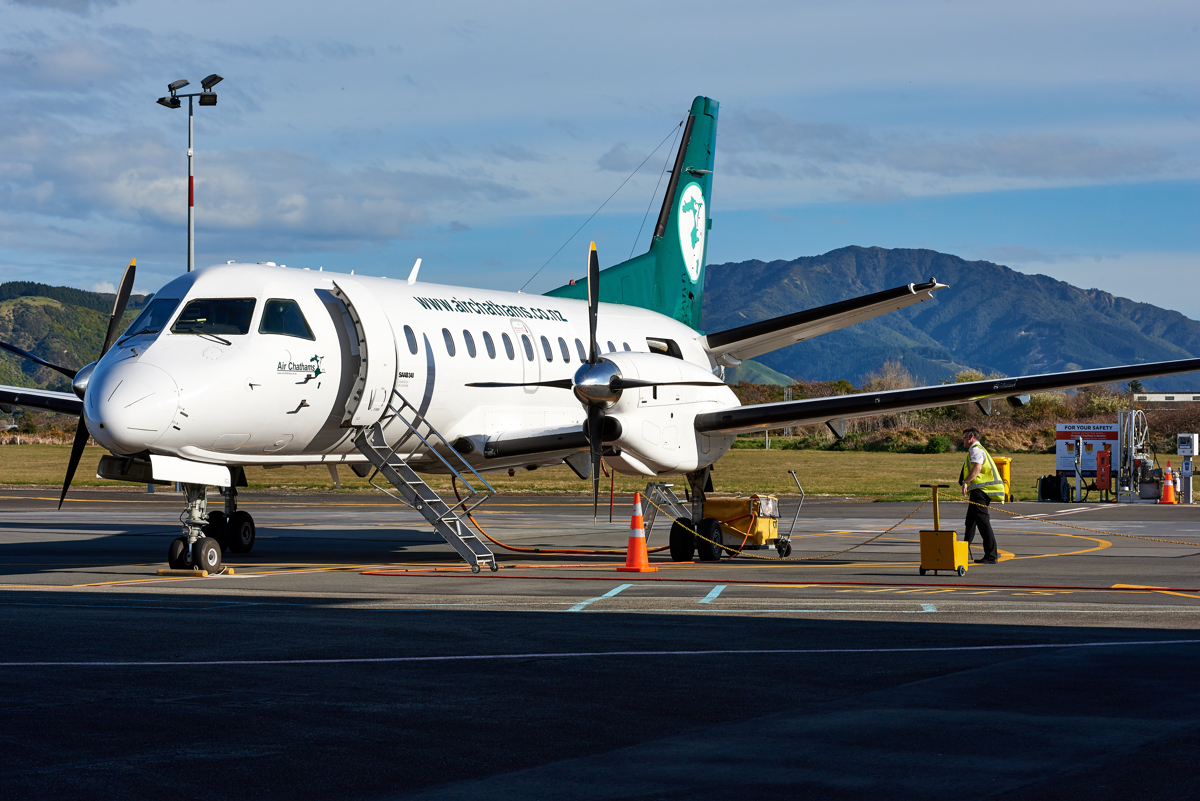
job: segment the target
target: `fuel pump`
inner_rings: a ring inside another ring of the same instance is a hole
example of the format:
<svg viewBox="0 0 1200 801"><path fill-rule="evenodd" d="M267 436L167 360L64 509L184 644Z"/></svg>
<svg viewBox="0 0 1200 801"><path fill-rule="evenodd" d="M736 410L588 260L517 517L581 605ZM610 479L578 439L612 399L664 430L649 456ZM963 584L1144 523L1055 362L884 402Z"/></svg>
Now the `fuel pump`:
<svg viewBox="0 0 1200 801"><path fill-rule="evenodd" d="M1193 459L1197 454L1200 436L1196 434L1177 434L1177 453L1182 459L1182 466L1180 476L1180 491L1178 495L1179 502L1185 504L1193 504L1192 484L1193 480Z"/></svg>

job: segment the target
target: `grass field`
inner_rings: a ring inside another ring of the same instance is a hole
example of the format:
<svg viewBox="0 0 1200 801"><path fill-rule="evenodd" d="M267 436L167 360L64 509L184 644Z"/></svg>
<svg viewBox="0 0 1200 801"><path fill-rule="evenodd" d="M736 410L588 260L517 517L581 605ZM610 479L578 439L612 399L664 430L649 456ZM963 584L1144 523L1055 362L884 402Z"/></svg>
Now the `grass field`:
<svg viewBox="0 0 1200 801"><path fill-rule="evenodd" d="M932 455L858 452L732 450L714 466L713 483L719 492L766 492L797 494L788 470L796 470L807 494L814 495L854 495L880 500L908 500L928 497L928 490L919 489L921 483L955 484L966 455L958 453ZM0 446L0 485L61 485L70 449L67 445ZM484 475L499 492L562 492L585 493L589 487L564 466L519 472L511 478L505 473L488 473ZM333 483L325 466L271 469L247 468L247 480L251 488L332 489ZM1035 478L1053 472L1053 454L1019 454L1012 456L1012 490L1016 500L1036 500ZM95 466L106 450L89 446L84 455L73 486L137 486L126 483L96 479ZM368 483L344 467L338 471L346 491L369 489ZM617 475L616 491L625 493L644 488L647 479ZM431 475L428 482L438 490L450 490L449 479ZM680 476L673 481L681 488L686 482ZM609 479L603 478L601 487L607 492Z"/></svg>

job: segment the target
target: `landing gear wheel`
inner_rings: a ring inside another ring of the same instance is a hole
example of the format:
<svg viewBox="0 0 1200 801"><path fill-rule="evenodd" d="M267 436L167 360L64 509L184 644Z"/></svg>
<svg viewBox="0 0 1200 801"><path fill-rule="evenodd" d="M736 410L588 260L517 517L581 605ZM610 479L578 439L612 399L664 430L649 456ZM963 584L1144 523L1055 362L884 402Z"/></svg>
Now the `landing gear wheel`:
<svg viewBox="0 0 1200 801"><path fill-rule="evenodd" d="M237 511L230 517L226 531L229 548L236 553L248 553L252 550L255 540L255 525L251 516L247 512Z"/></svg>
<svg viewBox="0 0 1200 801"><path fill-rule="evenodd" d="M792 546L789 540L786 542L777 542L776 549L779 557L785 559L790 557L792 553Z"/></svg>
<svg viewBox="0 0 1200 801"><path fill-rule="evenodd" d="M696 549L701 562L713 562L720 561L724 551L722 544L723 540L721 524L715 518L704 518L696 529L700 536L696 538Z"/></svg>
<svg viewBox="0 0 1200 801"><path fill-rule="evenodd" d="M692 521L686 517L672 523L669 536L669 544L672 561L677 562L691 562L696 548L694 535L690 529L692 525Z"/></svg>
<svg viewBox="0 0 1200 801"><path fill-rule="evenodd" d="M924 567L920 567L922 568L919 568L919 573L921 576L925 576L927 572L927 571Z"/></svg>
<svg viewBox="0 0 1200 801"><path fill-rule="evenodd" d="M965 565L961 565L957 567L957 572L960 577L965 576L966 570Z"/></svg>
<svg viewBox="0 0 1200 801"><path fill-rule="evenodd" d="M194 561L199 569L211 573L219 572L221 568L221 557L222 547L216 540L210 537L204 537L196 542L193 548Z"/></svg>
<svg viewBox="0 0 1200 801"><path fill-rule="evenodd" d="M171 569L181 570L189 567L187 560L188 540L183 537L179 537L171 542L168 552L168 564Z"/></svg>
<svg viewBox="0 0 1200 801"><path fill-rule="evenodd" d="M209 523L202 528L206 536L216 540L222 547L223 551L229 549L228 534L228 522L225 513L221 511L215 511L208 514Z"/></svg>

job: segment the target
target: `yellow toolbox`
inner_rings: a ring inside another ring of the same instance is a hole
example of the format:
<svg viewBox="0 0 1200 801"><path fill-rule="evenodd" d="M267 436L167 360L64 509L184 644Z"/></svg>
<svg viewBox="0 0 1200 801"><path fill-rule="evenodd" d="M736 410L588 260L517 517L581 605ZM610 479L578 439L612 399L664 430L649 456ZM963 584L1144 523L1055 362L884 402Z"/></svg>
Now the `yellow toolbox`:
<svg viewBox="0 0 1200 801"><path fill-rule="evenodd" d="M931 489L934 515L934 529L919 531L920 549L920 565L919 572L923 577L929 571L934 571L935 575L940 570L955 571L960 577L966 575L969 559L969 547L967 542L958 540L956 531L940 530L940 511L938 489L947 485L920 485Z"/></svg>

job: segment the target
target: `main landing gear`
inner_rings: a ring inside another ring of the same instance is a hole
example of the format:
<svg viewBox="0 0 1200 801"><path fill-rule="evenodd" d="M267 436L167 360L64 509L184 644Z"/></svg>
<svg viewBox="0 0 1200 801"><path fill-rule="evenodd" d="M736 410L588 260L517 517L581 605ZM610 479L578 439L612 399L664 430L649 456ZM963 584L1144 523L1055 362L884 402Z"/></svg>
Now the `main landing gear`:
<svg viewBox="0 0 1200 801"><path fill-rule="evenodd" d="M168 551L168 565L174 569L196 569L214 573L221 571L222 553L227 549L239 554L252 551L255 539L255 523L247 512L237 510L237 490L235 486L218 489L224 498L224 511L207 512L207 486L196 484L182 484L188 506L180 517L184 534L172 541Z"/></svg>

